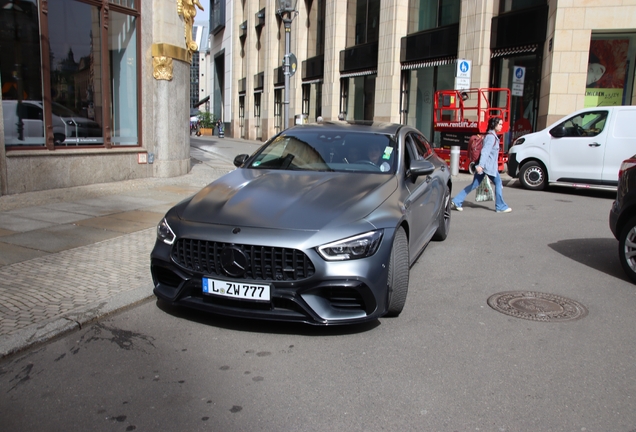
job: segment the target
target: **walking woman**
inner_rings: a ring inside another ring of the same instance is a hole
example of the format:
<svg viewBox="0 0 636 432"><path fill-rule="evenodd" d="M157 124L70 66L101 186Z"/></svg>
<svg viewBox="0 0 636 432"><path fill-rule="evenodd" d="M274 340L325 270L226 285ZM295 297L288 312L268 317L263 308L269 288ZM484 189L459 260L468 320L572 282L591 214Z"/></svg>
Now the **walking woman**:
<svg viewBox="0 0 636 432"><path fill-rule="evenodd" d="M496 117L491 117L488 123L488 130L483 142L483 146L479 160L479 164L475 166L475 172L473 182L465 188L457 195L452 200L451 205L454 210L461 211L463 210L462 204L468 194L472 191L477 188L486 174L491 179L495 187L495 209L497 213L507 213L513 210L504 202L502 193L503 185L498 170L498 159L500 144L500 140L497 134L501 131L503 124L502 118Z"/></svg>

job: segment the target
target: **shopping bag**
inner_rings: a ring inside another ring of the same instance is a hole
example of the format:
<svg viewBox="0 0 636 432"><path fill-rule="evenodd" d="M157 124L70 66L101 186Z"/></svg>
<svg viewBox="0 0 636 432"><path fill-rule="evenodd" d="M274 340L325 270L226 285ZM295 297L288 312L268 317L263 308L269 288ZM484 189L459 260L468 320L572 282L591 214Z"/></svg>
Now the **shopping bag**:
<svg viewBox="0 0 636 432"><path fill-rule="evenodd" d="M494 186L488 175L485 175L483 179L477 188L476 192L476 196L475 200L478 202L490 201L494 201L495 197Z"/></svg>

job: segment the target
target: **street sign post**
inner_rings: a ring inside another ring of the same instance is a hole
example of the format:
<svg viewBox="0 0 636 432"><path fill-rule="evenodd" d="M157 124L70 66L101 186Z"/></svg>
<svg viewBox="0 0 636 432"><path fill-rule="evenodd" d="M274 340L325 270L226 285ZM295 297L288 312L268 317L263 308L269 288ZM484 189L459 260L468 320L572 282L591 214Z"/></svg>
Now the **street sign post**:
<svg viewBox="0 0 636 432"><path fill-rule="evenodd" d="M513 96L523 96L524 85L525 77L525 67L519 66L515 66L513 72L513 76L511 94Z"/></svg>
<svg viewBox="0 0 636 432"><path fill-rule="evenodd" d="M471 65L472 61L463 59L458 61L456 70L455 83L455 90L459 90L470 89L471 75L472 70Z"/></svg>

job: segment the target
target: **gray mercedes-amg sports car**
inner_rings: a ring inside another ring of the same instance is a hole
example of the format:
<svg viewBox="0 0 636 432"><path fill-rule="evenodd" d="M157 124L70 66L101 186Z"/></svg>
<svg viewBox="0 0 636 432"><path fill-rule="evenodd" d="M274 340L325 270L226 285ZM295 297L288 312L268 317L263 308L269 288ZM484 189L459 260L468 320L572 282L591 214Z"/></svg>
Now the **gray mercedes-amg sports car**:
<svg viewBox="0 0 636 432"><path fill-rule="evenodd" d="M426 138L415 128L397 124L326 123L293 126L270 139L252 155L238 155L235 160L237 169L225 175L171 209L157 227L157 240L151 255L151 269L156 297L172 304L208 311L217 314L258 319L301 322L319 325L349 324L401 314L407 296L410 268L431 239L444 241L450 229L451 176L447 164L437 157Z"/></svg>

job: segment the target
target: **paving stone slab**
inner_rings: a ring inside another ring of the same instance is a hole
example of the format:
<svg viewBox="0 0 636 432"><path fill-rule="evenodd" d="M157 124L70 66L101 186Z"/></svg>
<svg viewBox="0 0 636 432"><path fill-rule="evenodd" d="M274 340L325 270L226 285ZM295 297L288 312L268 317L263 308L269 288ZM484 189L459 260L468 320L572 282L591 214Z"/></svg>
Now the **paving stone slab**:
<svg viewBox="0 0 636 432"><path fill-rule="evenodd" d="M4 213L6 214L56 224L62 224L75 222L86 218L90 216L84 214L67 211L60 209L54 209L43 206L38 206L36 207L31 207L11 210Z"/></svg>
<svg viewBox="0 0 636 432"><path fill-rule="evenodd" d="M47 252L57 252L78 247L105 240L121 235L121 232L119 232L72 224L65 224L28 232L2 237L2 242L18 245L37 250Z"/></svg>
<svg viewBox="0 0 636 432"><path fill-rule="evenodd" d="M55 225L55 223L35 220L26 218L22 216L13 215L5 213L0 213L0 228L17 232L26 232L48 227Z"/></svg>
<svg viewBox="0 0 636 432"><path fill-rule="evenodd" d="M2 242L2 237L0 237L0 266L3 266L20 262L43 256L48 254L48 252L28 248L13 244Z"/></svg>
<svg viewBox="0 0 636 432"><path fill-rule="evenodd" d="M119 218L115 218L113 214L110 216L105 216L78 221L76 225L81 226L90 227L122 233L131 233L152 227L156 225L160 218L160 216L156 218L153 222L135 221Z"/></svg>

